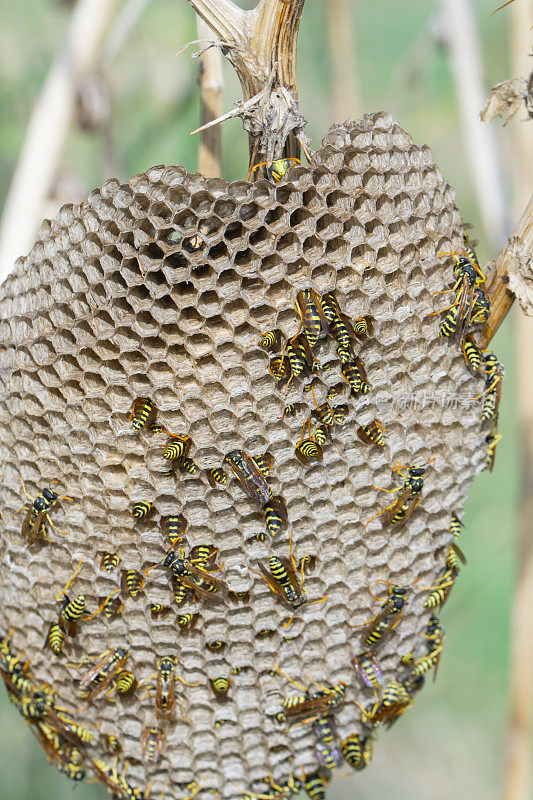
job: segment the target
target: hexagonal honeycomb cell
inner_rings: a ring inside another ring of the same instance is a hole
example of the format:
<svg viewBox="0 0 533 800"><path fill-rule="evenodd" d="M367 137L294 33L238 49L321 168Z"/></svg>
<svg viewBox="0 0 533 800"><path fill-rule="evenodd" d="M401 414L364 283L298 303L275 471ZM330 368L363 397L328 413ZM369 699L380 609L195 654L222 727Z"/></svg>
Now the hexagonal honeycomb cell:
<svg viewBox="0 0 533 800"><path fill-rule="evenodd" d="M437 335L446 296L433 293L453 285L452 259L439 254L462 246L462 224L451 187L442 179L428 146L417 146L388 114L378 113L332 127L310 167L292 167L279 183L212 180L178 166L156 166L124 185L110 179L79 206L63 206L56 220L43 222L38 243L0 287L0 510L3 526L0 577L0 634L12 628L11 646L27 655L36 682L53 685L58 703L72 710L85 706L84 724L99 726L96 742L85 749L86 767L95 756L113 761L105 746L105 734L119 736L131 783L177 799L186 796L192 779L200 783L199 797L237 798L243 790L267 793L266 775L285 783L291 773L315 772L317 738L311 722L293 726L275 721L283 698L299 692L274 668L274 663L297 682L347 683L346 700L334 713L338 740L364 731L360 707L372 705L374 693L357 678L351 660L361 651L361 627L379 612L385 581L410 587L400 622L375 650L386 681L398 676L403 654L424 654L423 633L431 613L423 601L445 568L451 511L459 513L471 481L484 464L484 435L478 415L483 381L468 374L459 347ZM89 612L120 587L121 569L143 571L161 562L169 545L161 526L166 517L183 514L188 524L181 547L214 546L220 571L211 574L234 592L250 592L250 597L189 597L176 606L168 571L160 565L147 572L144 587L136 599L124 594L121 614L82 621L58 658L43 646L48 626L58 618L57 596L84 557L69 594L84 594ZM284 395L269 370L271 355L258 345L261 334L276 329L284 341L300 331L295 296L309 287L320 297L332 290L345 317L371 319L372 331L357 341L355 354L365 369L371 392L353 394L343 377L333 337L324 333L312 353L319 371L309 392L306 380L293 379ZM73 667L121 645L130 652L128 665L144 688L130 695L81 701L76 686L84 670ZM265 537L265 513L223 461L232 450L272 458L270 489L285 502L288 522L275 538ZM142 728L155 725L155 659L169 655L177 658L177 695L175 720L166 725L162 757L157 764L142 761ZM316 556L304 583L310 603L292 612L256 573L272 553L288 557L291 542L295 557ZM334 402L349 406L345 422L332 426L319 463L302 464L294 453L304 424L334 385L340 388ZM402 486L393 465L423 464L430 460L419 505L404 526L383 526L380 518L367 521L398 497L384 492ZM49 540L29 546L21 531L25 513L21 477L31 498L50 484L63 495L44 522ZM174 468L161 457L170 435L190 438L189 456L198 468L194 475ZM152 401L160 431L132 427L131 410L140 397ZM384 446L361 440L357 431L378 420L386 431ZM109 572L99 569L103 550L119 555L119 569ZM232 680L226 698L214 695L209 681L221 677ZM134 502L153 503L153 512L139 521L130 513ZM171 605L172 614L152 619L149 603ZM210 469L226 472L226 484L207 479ZM193 612L194 625L179 627L176 617ZM227 643L220 651L205 647L214 639Z"/></svg>

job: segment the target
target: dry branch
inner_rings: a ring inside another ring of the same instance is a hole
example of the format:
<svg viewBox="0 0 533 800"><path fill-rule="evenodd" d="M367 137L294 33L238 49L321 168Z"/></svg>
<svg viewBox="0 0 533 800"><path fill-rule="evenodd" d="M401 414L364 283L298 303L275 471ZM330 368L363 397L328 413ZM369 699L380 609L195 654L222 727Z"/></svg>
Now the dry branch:
<svg viewBox="0 0 533 800"><path fill-rule="evenodd" d="M209 48L203 52L200 58L200 93L201 111L200 115L203 126L221 116L223 105L223 91L222 58L220 51L215 48ZM221 159L222 149L221 130L217 127L210 127L203 130L199 147L198 162L198 169L202 174L212 177L221 177ZM198 35L200 40L209 37L210 33L209 28L203 19L198 16L197 23Z"/></svg>
<svg viewBox="0 0 533 800"><path fill-rule="evenodd" d="M304 0L294 0L290 4L283 0L261 0L255 8L246 12L227 0L188 0L199 16L203 18L215 35L215 40L234 67L241 83L244 102L237 111L249 136L250 166L284 156L299 156L299 143L306 146L309 141L303 131L306 121L298 109L295 68L297 36ZM261 168L254 173L254 177L263 177ZM256 96L260 97L251 104L245 104Z"/></svg>
<svg viewBox="0 0 533 800"><path fill-rule="evenodd" d="M78 0L73 12L63 45L55 59L33 111L17 166L12 180L0 226L0 280L9 273L17 257L27 252L33 243L36 231L42 217L43 205L51 186L62 147L74 113L78 77L92 68L99 49L100 43L110 18L117 4L117 0Z"/></svg>

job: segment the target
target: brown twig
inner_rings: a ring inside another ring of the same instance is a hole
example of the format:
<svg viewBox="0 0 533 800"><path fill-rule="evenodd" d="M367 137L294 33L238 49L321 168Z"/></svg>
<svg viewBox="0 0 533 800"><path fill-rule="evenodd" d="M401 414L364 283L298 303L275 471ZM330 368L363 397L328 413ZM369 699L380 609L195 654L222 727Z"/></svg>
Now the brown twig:
<svg viewBox="0 0 533 800"><path fill-rule="evenodd" d="M117 6L117 0L79 0L73 9L70 23L62 46L56 56L32 113L21 152L7 197L0 228L0 277L7 275L17 257L27 252L33 243L36 230L42 217L43 204L51 187L59 156L74 113L78 77L91 69L98 54L102 37Z"/></svg>
<svg viewBox="0 0 533 800"><path fill-rule="evenodd" d="M216 48L207 48L200 57L200 83L201 121L204 126L220 116L223 108L223 91L222 58L220 51ZM200 142L198 156L198 170L206 176L220 177L222 148L221 129L217 126L204 128ZM199 40L209 38L210 32L208 25L202 18L197 17L197 27Z"/></svg>
<svg viewBox="0 0 533 800"><path fill-rule="evenodd" d="M305 0L261 0L255 8L245 12L229 0L188 0L199 16L203 18L213 32L223 52L234 67L241 83L244 103L235 111L241 117L249 138L250 168L261 162L270 162L283 156L299 156L300 144L306 146L308 140L303 131L306 121L298 109L295 71L296 59L296 44L300 18ZM265 176L260 168L253 173L254 178ZM245 104L258 94L259 98L252 104Z"/></svg>
<svg viewBox="0 0 533 800"><path fill-rule="evenodd" d="M521 291L520 287L524 287L523 292L524 303L526 303L527 291L527 266L533 258L533 196L532 196L515 230L509 238L507 244L492 263L488 275L485 287L485 291L491 302L491 309L487 326L488 330L478 337L478 344L481 348L485 348L494 336L510 309L517 295ZM511 291L510 284L515 290Z"/></svg>

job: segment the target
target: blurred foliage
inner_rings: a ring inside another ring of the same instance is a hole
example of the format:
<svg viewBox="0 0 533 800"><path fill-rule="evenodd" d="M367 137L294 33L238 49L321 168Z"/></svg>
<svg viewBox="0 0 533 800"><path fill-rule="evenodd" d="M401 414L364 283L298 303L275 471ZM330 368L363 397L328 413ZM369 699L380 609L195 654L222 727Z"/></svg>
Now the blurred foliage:
<svg viewBox="0 0 533 800"><path fill-rule="evenodd" d="M512 327L509 321L496 338L495 349L507 368L499 431L505 436L499 447L493 474L483 473L473 486L464 517L466 527L461 544L468 559L442 617L449 634L436 685L429 681L414 710L380 739L371 768L346 780L335 780L328 796L333 800L351 797L356 790L359 800L466 797L487 800L498 797L506 716L509 611L514 569L514 540L519 480ZM438 4L421 0L368 2L352 0L352 22L357 50L358 75L354 75L363 102L358 114L383 109L390 111L417 142L430 144L442 172L456 189L458 205L479 239L478 253L483 260L493 255L486 250L464 151L453 85L445 49L429 34ZM158 163L180 163L190 170L196 169L198 138L189 136L199 119L198 62L190 58L197 44L177 55L178 50L196 37L195 17L185 0L152 0L116 60L105 72L112 96L112 137L121 180ZM31 109L68 22L68 5L50 0L0 0L4 23L0 31L0 108L0 204L4 199ZM0 800L62 800L71 796L71 786L48 765L30 733L0 691ZM323 46L327 0L307 0L301 27L298 68L301 109L309 121L308 131L316 148L331 123L330 52ZM474 0L483 47L487 87L508 76L508 18L503 11L491 18L495 0ZM62 156L61 168L80 176L88 192L105 180L104 143L100 134L72 131ZM237 119L223 125L223 175L230 180L246 176L248 144ZM226 63L225 110L240 96L237 80ZM76 800L106 797L105 790L95 785L76 788ZM510 134L502 133L504 157L510 153Z"/></svg>

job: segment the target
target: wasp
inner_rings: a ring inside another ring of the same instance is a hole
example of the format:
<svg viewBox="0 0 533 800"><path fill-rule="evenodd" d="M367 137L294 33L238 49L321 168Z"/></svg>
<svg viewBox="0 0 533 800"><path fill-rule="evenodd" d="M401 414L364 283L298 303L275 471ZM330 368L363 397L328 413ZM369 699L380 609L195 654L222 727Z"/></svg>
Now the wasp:
<svg viewBox="0 0 533 800"><path fill-rule="evenodd" d="M447 568L450 569L459 570L460 563L466 564L466 558L462 551L456 543L452 543L447 554L445 563Z"/></svg>
<svg viewBox="0 0 533 800"><path fill-rule="evenodd" d="M434 681L435 679L442 651L445 633L438 620L435 616L432 616L423 635L428 641L428 651L427 655L417 660L413 659L410 664L409 675L409 679L420 679L429 671L434 668Z"/></svg>
<svg viewBox="0 0 533 800"><path fill-rule="evenodd" d="M349 413L349 406L346 404L341 404L332 407L332 414L335 424L342 424L346 419Z"/></svg>
<svg viewBox="0 0 533 800"><path fill-rule="evenodd" d="M316 292L310 288L306 288L297 293L295 305L296 310L300 317L300 327L303 327L303 332L311 349L314 347L318 341L319 337L327 331L329 323L322 308L320 299Z"/></svg>
<svg viewBox="0 0 533 800"><path fill-rule="evenodd" d="M129 656L128 652L124 647L119 647L103 653L95 664L90 667L79 683L79 694L85 699L91 700L103 691L115 677L123 668Z"/></svg>
<svg viewBox="0 0 533 800"><path fill-rule="evenodd" d="M85 771L82 766L83 761L80 749L66 741L57 731L54 727L42 722L37 722L32 725L32 730L43 749L49 761L57 767L60 772L64 774L70 779L74 781L82 781L85 777Z"/></svg>
<svg viewBox="0 0 533 800"><path fill-rule="evenodd" d="M369 688L377 689L383 681L383 673L379 664L372 651L368 650L361 653L353 659L353 663L356 673L361 681Z"/></svg>
<svg viewBox="0 0 533 800"><path fill-rule="evenodd" d="M315 756L321 767L325 770L331 772L335 770L337 765L341 758L340 750L336 746L330 747L319 739L315 748Z"/></svg>
<svg viewBox="0 0 533 800"><path fill-rule="evenodd" d="M48 646L56 656L61 655L64 644L64 634L59 623L52 623L49 628L46 638L45 646Z"/></svg>
<svg viewBox="0 0 533 800"><path fill-rule="evenodd" d="M220 676L210 680L210 684L213 691L217 699L226 699L231 683L230 679Z"/></svg>
<svg viewBox="0 0 533 800"><path fill-rule="evenodd" d="M249 665L245 665L241 666L235 667L230 670L230 674L232 675L236 675L241 674L245 672L250 668Z"/></svg>
<svg viewBox="0 0 533 800"><path fill-rule="evenodd" d="M25 518L22 525L22 536L27 539L29 545L35 544L40 534L46 541L45 519L53 529L67 536L68 532L57 527L51 520L48 512L58 503L60 499L73 502L73 498L61 495L50 487L58 481L52 480L47 488L45 488L34 498L27 492L22 477L21 478L22 487L24 495L32 502L29 508L25 504L20 510L27 510Z"/></svg>
<svg viewBox="0 0 533 800"><path fill-rule="evenodd" d="M274 555L270 555L268 571L259 563L259 571L250 568L265 581L273 593L283 598L293 610L297 610L303 606L324 601L325 597L311 603L308 601L303 567L298 577L298 567L295 560L292 548L292 536L290 542L290 560L285 557ZM291 617L287 625L292 621L293 617Z"/></svg>
<svg viewBox="0 0 533 800"><path fill-rule="evenodd" d="M212 468L207 471L207 478L210 485L214 488L218 485L227 485L227 475L222 468Z"/></svg>
<svg viewBox="0 0 533 800"><path fill-rule="evenodd" d="M166 617L171 610L169 606L159 603L150 603L149 607L151 618L153 620Z"/></svg>
<svg viewBox="0 0 533 800"><path fill-rule="evenodd" d="M250 598L250 590L230 590L228 593L228 598L236 602L242 601L243 602L249 602Z"/></svg>
<svg viewBox="0 0 533 800"><path fill-rule="evenodd" d="M332 320L329 324L329 331L337 343L338 348L341 348L341 350L350 352L353 358L352 343L355 335L353 327L347 317L343 314L335 314Z"/></svg>
<svg viewBox="0 0 533 800"><path fill-rule="evenodd" d="M157 412L153 403L150 399L142 397L137 399L134 401L130 415L130 419L134 430L138 431L144 428L148 428L155 418Z"/></svg>
<svg viewBox="0 0 533 800"><path fill-rule="evenodd" d="M199 472L199 468L197 464L190 458L181 458L179 461L179 467L180 471L189 474L194 475Z"/></svg>
<svg viewBox="0 0 533 800"><path fill-rule="evenodd" d="M141 744L143 760L153 763L158 763L162 754L165 738L164 732L158 728L146 726L141 735Z"/></svg>
<svg viewBox="0 0 533 800"><path fill-rule="evenodd" d="M353 734L341 742L341 748L345 761L356 771L360 771L368 765L372 757L373 743L371 737L362 738L357 734Z"/></svg>
<svg viewBox="0 0 533 800"><path fill-rule="evenodd" d="M180 628L191 628L197 616L198 615L191 613L176 616L176 622Z"/></svg>
<svg viewBox="0 0 533 800"><path fill-rule="evenodd" d="M132 515L134 519L139 520L145 519L152 512L154 507L153 503L145 501L138 501L133 504L132 511Z"/></svg>
<svg viewBox="0 0 533 800"><path fill-rule="evenodd" d="M104 551L101 558L100 567L101 570L110 573L117 568L120 561L118 554Z"/></svg>
<svg viewBox="0 0 533 800"><path fill-rule="evenodd" d="M364 368L360 360L352 357L352 360L347 362L341 363L341 373L349 385L352 391L355 395L368 393L371 389L370 385L368 384Z"/></svg>
<svg viewBox="0 0 533 800"><path fill-rule="evenodd" d="M318 446L318 447L322 448L322 445L327 441L329 434L329 429L323 424L319 423L315 428L314 440Z"/></svg>
<svg viewBox="0 0 533 800"><path fill-rule="evenodd" d="M468 335L462 340L462 350L466 363L473 374L474 374L480 369L482 357L481 352L477 346Z"/></svg>
<svg viewBox="0 0 533 800"><path fill-rule="evenodd" d="M459 536L464 525L459 519L455 513L456 512L452 512L450 524L449 529L451 534L455 537Z"/></svg>
<svg viewBox="0 0 533 800"><path fill-rule="evenodd" d="M183 550L179 557L173 551L169 551L166 556L163 562L163 566L170 568L173 575L176 580L184 585L187 589L192 590L201 597L205 599L219 599L227 594L227 587L223 582L217 579L211 574L184 557Z"/></svg>
<svg viewBox="0 0 533 800"><path fill-rule="evenodd" d="M261 629L256 632L256 637L261 639L266 638L270 638L276 635L276 630L271 628L263 628L265 629Z"/></svg>
<svg viewBox="0 0 533 800"><path fill-rule="evenodd" d="M334 720L331 715L325 714L313 723L313 728L315 735L320 741L329 746L334 743L336 735L336 728Z"/></svg>
<svg viewBox="0 0 533 800"><path fill-rule="evenodd" d="M385 509L372 517L366 522L365 526L373 519L383 514L383 527L389 524L404 524L411 516L413 512L420 502L427 466L435 459L431 459L423 465L419 467L411 465L406 466L398 464L392 468L392 473L396 472L403 480L402 486L392 490L388 490L381 487L373 487L392 494L399 492L398 498ZM407 470L407 475L403 474L403 470Z"/></svg>
<svg viewBox="0 0 533 800"><path fill-rule="evenodd" d="M402 683L394 680L389 682L385 688L381 702L373 711L370 717L371 723L375 725L382 724L386 724L390 727L402 714L412 706L413 702L411 695Z"/></svg>
<svg viewBox="0 0 533 800"><path fill-rule="evenodd" d="M263 779L270 784L271 790L267 793L257 793L247 792L243 794L241 800L289 800L300 791L303 785L302 780L293 774L291 774L286 784L280 785L275 783L273 778L270 774L268 779Z"/></svg>
<svg viewBox="0 0 533 800"><path fill-rule="evenodd" d="M71 586L80 570L83 562L83 557L82 557L73 575L65 586L58 594L55 599L60 605L59 625L63 631L68 633L69 636L75 637L77 633L76 623L80 621L85 611L85 599L84 595L78 595L71 600L66 593L67 589Z"/></svg>
<svg viewBox="0 0 533 800"><path fill-rule="evenodd" d="M281 334L279 330L270 330L265 333L261 335L258 343L260 347L264 349L268 352L276 352L280 349L281 345Z"/></svg>
<svg viewBox="0 0 533 800"><path fill-rule="evenodd" d="M289 340L284 347L283 357L288 359L290 370L290 378L285 388L286 393L293 378L297 378L303 373L306 368L311 366L314 362L308 341L301 335L297 335Z"/></svg>
<svg viewBox="0 0 533 800"><path fill-rule="evenodd" d="M496 435L492 432L485 437L485 442L487 446L485 464L484 468L492 472L494 465L496 453L496 448L498 443L502 437L500 434Z"/></svg>
<svg viewBox="0 0 533 800"><path fill-rule="evenodd" d="M368 321L365 317L355 318L352 325L355 335L360 336L358 337L366 336L369 330L369 325Z"/></svg>
<svg viewBox="0 0 533 800"><path fill-rule="evenodd" d="M214 651L218 651L222 652L226 648L227 644L226 642L219 640L211 640L213 641L206 642L206 646L209 650Z"/></svg>
<svg viewBox="0 0 533 800"><path fill-rule="evenodd" d="M255 534L255 539L259 542L263 542L268 541L268 534L263 531L262 531Z"/></svg>
<svg viewBox="0 0 533 800"><path fill-rule="evenodd" d="M381 422L377 419L373 419L371 423L368 426L362 425L358 428L357 433L358 437L365 443L372 445L373 444L383 447L385 444L385 438L383 434L388 432L388 430L384 428Z"/></svg>
<svg viewBox="0 0 533 800"><path fill-rule="evenodd" d="M296 405L295 403L291 403L284 406L283 412L282 416L277 419L282 419L286 416L294 416L296 413Z"/></svg>
<svg viewBox="0 0 533 800"><path fill-rule="evenodd" d="M493 353L487 353L483 358L484 363L482 369L487 373L486 383L486 387L483 393L485 395L481 415L481 421L494 420L498 420L499 407L501 396L502 386L502 382L505 372L503 364L499 361Z"/></svg>
<svg viewBox="0 0 533 800"><path fill-rule="evenodd" d="M122 570L121 577L121 591L123 595L127 593L130 597L135 598L142 592L145 580L142 574L136 570Z"/></svg>
<svg viewBox="0 0 533 800"><path fill-rule="evenodd" d="M385 636L389 634L396 626L400 622L407 592L407 587L394 585L380 579L377 583L382 582L388 584L388 593L386 598L374 595L369 588L369 590L373 597L381 602L382 606L380 611L373 619L361 626L354 627L363 627L363 647L368 650L375 647L378 642L382 642Z"/></svg>
<svg viewBox="0 0 533 800"><path fill-rule="evenodd" d="M258 465L257 461L247 453L241 450L233 450L224 457L224 463L227 463L248 496L263 505L269 501L272 497L272 491L267 482L265 473Z"/></svg>
<svg viewBox="0 0 533 800"><path fill-rule="evenodd" d="M101 759L92 759L91 763L94 771L97 776L104 784L113 797L119 800L147 800L148 792L145 792L131 785L125 778L123 774L118 773L116 766L111 766Z"/></svg>
<svg viewBox="0 0 533 800"><path fill-rule="evenodd" d="M186 586L178 579L173 575L171 580L174 599L175 603L179 606L185 602L191 592L188 586Z"/></svg>
<svg viewBox="0 0 533 800"><path fill-rule="evenodd" d="M205 570L210 572L217 571L216 564L216 557L219 551L213 544L199 544L192 548L189 555L189 560L193 563Z"/></svg>
<svg viewBox="0 0 533 800"><path fill-rule="evenodd" d="M274 538L282 529L286 524L288 520L288 512L284 501L281 496L276 496L271 498L268 502L263 505L263 512L265 516L267 529L270 536Z"/></svg>
<svg viewBox="0 0 533 800"><path fill-rule="evenodd" d="M285 379L290 377L291 373L291 367L289 359L285 354L285 350L281 355L271 358L269 364L269 370L275 380L279 383Z"/></svg>
<svg viewBox="0 0 533 800"><path fill-rule="evenodd" d="M255 165L251 170L249 174L249 178L254 171L262 166L266 166L268 178L276 183L279 183L284 175L289 171L292 162L296 165L300 165L301 163L300 159L293 157L287 157L268 162L261 162Z"/></svg>
<svg viewBox="0 0 533 800"><path fill-rule="evenodd" d="M454 568L448 568L444 573L435 586L426 588L425 591L430 591L430 593L424 601L424 606L427 608L435 608L439 606L442 607L447 600L458 574L458 570Z"/></svg>
<svg viewBox="0 0 533 800"><path fill-rule="evenodd" d="M310 418L304 421L301 436L295 447L295 453L300 463L307 465L321 462L323 459L323 455L322 450L316 439L311 436L311 429ZM306 425L308 430L308 436L305 438L305 433Z"/></svg>
<svg viewBox="0 0 533 800"><path fill-rule="evenodd" d="M317 687L318 691L313 692L284 673L275 663L273 668L304 693L293 697L285 698L282 702L283 713L285 719L294 718L305 718L301 720L310 723L315 721L339 708L344 702L347 685L343 682L339 682L333 686L326 686L310 681L312 685Z"/></svg>
<svg viewBox="0 0 533 800"><path fill-rule="evenodd" d="M155 709L158 720L166 722L170 722L173 718L175 705L175 681L177 677L184 685L191 686L197 686L200 684L192 684L188 683L178 676L175 671L177 661L176 657L164 656L156 659L156 688ZM183 704L181 704L181 713L185 720L189 721L183 713Z"/></svg>
<svg viewBox="0 0 533 800"><path fill-rule="evenodd" d="M335 420L334 420L332 407L330 406L329 402L325 402L314 410L312 415L318 419L320 423L328 428L334 424Z"/></svg>
<svg viewBox="0 0 533 800"><path fill-rule="evenodd" d="M191 445L191 441L190 437L186 436L171 435L164 449L163 454L164 459L172 461L185 458L188 454Z"/></svg>
<svg viewBox="0 0 533 800"><path fill-rule="evenodd" d="M122 751L122 747L116 735L112 734L107 734L105 738L107 747L110 751L118 754Z"/></svg>
<svg viewBox="0 0 533 800"><path fill-rule="evenodd" d="M325 777L321 776L318 771L304 777L304 788L310 800L325 800L326 796L326 789L328 782Z"/></svg>
<svg viewBox="0 0 533 800"><path fill-rule="evenodd" d="M163 522L163 531L170 541L172 547L181 542L185 535L187 528L187 521L183 515L179 514L180 515L169 515Z"/></svg>

